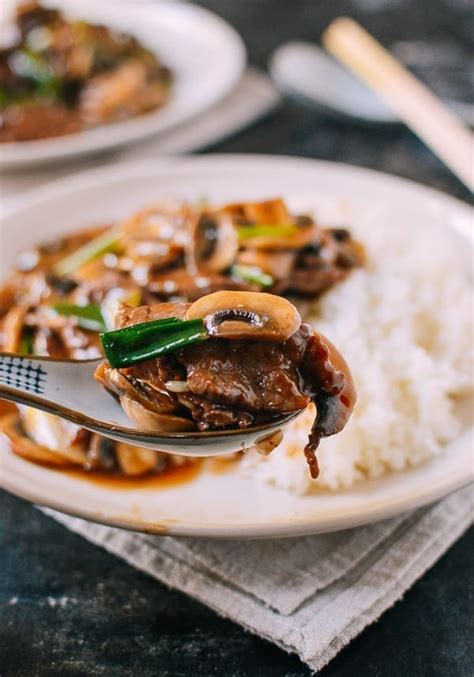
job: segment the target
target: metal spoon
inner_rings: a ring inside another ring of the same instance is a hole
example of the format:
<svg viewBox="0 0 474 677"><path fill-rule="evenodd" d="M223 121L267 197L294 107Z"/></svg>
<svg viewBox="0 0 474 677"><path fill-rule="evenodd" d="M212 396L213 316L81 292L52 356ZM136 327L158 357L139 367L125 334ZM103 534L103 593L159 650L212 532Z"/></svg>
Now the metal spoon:
<svg viewBox="0 0 474 677"><path fill-rule="evenodd" d="M400 120L386 104L368 87L333 58L326 51L311 43L302 41L293 41L284 44L275 50L269 61L269 70L272 78L279 88L290 96L300 99L326 113L346 120L371 125L393 125L400 124ZM446 102L470 126L474 126L474 108L465 103L451 100Z"/></svg>
<svg viewBox="0 0 474 677"><path fill-rule="evenodd" d="M164 433L145 432L133 427L120 406L94 378L93 374L101 359L79 361L44 357L17 355L9 353L0 353L0 398L39 409L66 419L82 427L118 441L123 441L133 445L186 456L216 456L244 450L256 445L264 451L278 443L275 438L281 437L280 431L302 411L293 412L269 423L240 430L224 430L204 432Z"/></svg>

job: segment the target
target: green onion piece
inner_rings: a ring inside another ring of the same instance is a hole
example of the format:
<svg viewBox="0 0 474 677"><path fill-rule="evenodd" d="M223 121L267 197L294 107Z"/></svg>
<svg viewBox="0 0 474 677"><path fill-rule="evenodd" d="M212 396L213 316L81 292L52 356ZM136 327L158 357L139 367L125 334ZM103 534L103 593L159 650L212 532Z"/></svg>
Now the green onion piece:
<svg viewBox="0 0 474 677"><path fill-rule="evenodd" d="M298 227L292 224L276 225L259 225L241 226L237 227L238 236L240 240L244 240L263 237L268 238L290 237L296 234L298 230Z"/></svg>
<svg viewBox="0 0 474 677"><path fill-rule="evenodd" d="M231 276L235 278L257 284L264 288L270 287L274 284L274 280L272 276L266 273L260 268L256 266L252 266L236 264L231 267Z"/></svg>
<svg viewBox="0 0 474 677"><path fill-rule="evenodd" d="M64 303L58 303L53 305L53 309L60 315L73 317L75 318L79 327L92 331L97 331L101 332L106 330L106 326L101 311L100 306L91 304L92 305L82 306Z"/></svg>
<svg viewBox="0 0 474 677"><path fill-rule="evenodd" d="M115 346L123 346L130 349L140 346L156 337L157 333L166 331L169 329L174 329L183 321L176 317L170 317L137 324L106 332L105 334L110 342L113 341Z"/></svg>
<svg viewBox="0 0 474 677"><path fill-rule="evenodd" d="M16 95L5 87L0 87L0 108L2 108L15 103L19 103L21 96Z"/></svg>
<svg viewBox="0 0 474 677"><path fill-rule="evenodd" d="M34 352L33 348L34 336L33 332L31 330L25 329L22 334L20 341L19 348L19 353L24 354L30 355Z"/></svg>
<svg viewBox="0 0 474 677"><path fill-rule="evenodd" d="M43 55L39 51L29 48L22 48L14 51L11 57L13 70L23 78L30 82L34 89L34 94L39 97L55 101L61 97L62 91L61 81L55 74L53 69Z"/></svg>
<svg viewBox="0 0 474 677"><path fill-rule="evenodd" d="M112 368L122 368L131 366L206 340L208 336L202 319L194 319L162 325L160 329L155 328L152 335L147 335L147 340L131 347L129 343L117 342L117 336L122 330L117 330L113 332L107 332L100 335L105 354ZM138 325L123 329L132 329Z"/></svg>
<svg viewBox="0 0 474 677"><path fill-rule="evenodd" d="M68 276L74 273L77 269L104 254L113 251L117 251L119 241L123 236L123 232L111 231L107 231L83 245L68 256L56 263L54 267L54 273L59 276Z"/></svg>

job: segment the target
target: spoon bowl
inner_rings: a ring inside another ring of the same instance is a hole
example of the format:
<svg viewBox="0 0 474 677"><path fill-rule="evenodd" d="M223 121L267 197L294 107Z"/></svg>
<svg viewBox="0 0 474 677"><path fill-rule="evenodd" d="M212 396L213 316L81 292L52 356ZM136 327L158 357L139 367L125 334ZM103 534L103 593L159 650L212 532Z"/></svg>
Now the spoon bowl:
<svg viewBox="0 0 474 677"><path fill-rule="evenodd" d="M18 355L10 353L0 353L0 398L42 410L68 420L82 427L110 438L136 446L184 456L216 456L244 450L254 446L263 450L277 445L281 430L302 412L292 412L266 423L242 429L161 433L142 431L133 426L118 403L94 378L95 369L102 362L102 358L82 361L45 357Z"/></svg>

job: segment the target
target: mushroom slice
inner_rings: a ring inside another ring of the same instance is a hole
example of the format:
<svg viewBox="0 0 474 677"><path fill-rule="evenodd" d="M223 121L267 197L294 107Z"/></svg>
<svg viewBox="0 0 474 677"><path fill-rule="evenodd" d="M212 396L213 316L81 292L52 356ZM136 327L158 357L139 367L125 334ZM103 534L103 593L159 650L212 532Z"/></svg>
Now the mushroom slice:
<svg viewBox="0 0 474 677"><path fill-rule="evenodd" d="M219 291L201 298L194 302L189 308L186 314L187 319L203 318L209 336L231 339L246 339L260 341L284 342L288 339L297 331L301 324L301 318L296 308L284 298L265 293L232 291Z"/></svg>
<svg viewBox="0 0 474 677"><path fill-rule="evenodd" d="M19 352L20 345L24 322L28 307L27 305L16 305L6 315L3 322L3 343L2 347L5 352Z"/></svg>
<svg viewBox="0 0 474 677"><path fill-rule="evenodd" d="M193 255L195 264L198 269L210 272L221 272L230 266L236 258L239 246L237 233L230 216L224 213L218 213L204 212L197 222L194 230L193 245Z"/></svg>
<svg viewBox="0 0 474 677"><path fill-rule="evenodd" d="M141 448L124 443L118 442L115 447L116 457L121 469L126 475L133 476L139 476L151 471L156 468L157 462L157 453L153 450Z"/></svg>
<svg viewBox="0 0 474 677"><path fill-rule="evenodd" d="M317 238L317 228L312 219L296 220L289 212L283 200L275 199L257 203L232 204L222 208L221 212L229 214L237 226L242 226L246 234L240 243L243 248L249 247L264 250L296 250L306 246ZM260 232L263 226L268 231L264 234ZM281 229L288 229L288 233L282 233ZM255 226L255 233L251 232Z"/></svg>
<svg viewBox="0 0 474 677"><path fill-rule="evenodd" d="M296 252L285 250L273 250L275 251L254 249L248 248L240 252L237 259L238 263L249 266L254 266L269 274L276 280L281 280L286 278L291 274L295 261Z"/></svg>
<svg viewBox="0 0 474 677"><path fill-rule="evenodd" d="M74 464L83 465L87 462L86 450L80 440L82 429L77 425L53 415L33 408L21 406L21 421L23 429L30 439L34 441L39 447L47 449L58 456L62 462L66 461Z"/></svg>
<svg viewBox="0 0 474 677"><path fill-rule="evenodd" d="M126 414L137 426L140 430L159 433L176 432L183 432L195 430L195 425L191 420L169 414L162 414L149 410L140 403L125 395L120 396L120 403Z"/></svg>
<svg viewBox="0 0 474 677"><path fill-rule="evenodd" d="M91 470L100 470L111 471L116 469L116 459L115 448L117 443L109 438L108 438L95 433L90 436L89 443L87 447L87 462L86 469Z"/></svg>
<svg viewBox="0 0 474 677"><path fill-rule="evenodd" d="M34 442L24 434L18 414L13 414L4 418L2 422L2 430L7 437L11 445L13 452L26 459L38 463L44 463L50 465L64 465L65 461L63 457L47 448Z"/></svg>
<svg viewBox="0 0 474 677"><path fill-rule="evenodd" d="M251 222L260 223L287 224L292 222L293 220L284 202L280 197L275 199L258 202L233 203L227 205L221 210L227 212L237 218L244 219Z"/></svg>
<svg viewBox="0 0 474 677"><path fill-rule="evenodd" d="M15 304L16 300L16 286L14 280L12 281L7 281L0 289L0 316L4 316Z"/></svg>
<svg viewBox="0 0 474 677"><path fill-rule="evenodd" d="M126 396L141 405L146 411L153 412L157 414L174 414L176 410L179 406L176 401L174 395L168 392L164 383L143 380L134 376L127 376L117 369L110 368L107 364L102 363L97 368L94 375L97 380L113 395L119 398ZM136 369L147 369L142 365L138 365ZM143 376L148 376L144 371Z"/></svg>

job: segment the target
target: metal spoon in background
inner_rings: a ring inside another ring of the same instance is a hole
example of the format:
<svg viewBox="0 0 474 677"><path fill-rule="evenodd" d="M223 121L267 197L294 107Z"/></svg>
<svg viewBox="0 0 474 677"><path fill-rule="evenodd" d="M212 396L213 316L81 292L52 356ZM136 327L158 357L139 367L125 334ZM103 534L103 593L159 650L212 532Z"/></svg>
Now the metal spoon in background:
<svg viewBox="0 0 474 677"><path fill-rule="evenodd" d="M142 431L133 426L119 405L94 378L94 371L102 359L78 361L0 353L0 398L45 411L66 419L82 427L110 438L133 445L186 456L216 456L244 450L254 446L266 453L281 441L281 430L302 411L297 411L278 418L269 424L253 426L242 430L218 430L206 432L154 433Z"/></svg>
<svg viewBox="0 0 474 677"><path fill-rule="evenodd" d="M273 80L282 91L290 96L301 99L325 113L348 121L371 125L391 125L400 124L400 120L374 92L321 48L308 42L300 41L292 41L280 46L272 55L269 62L269 70ZM474 126L474 108L466 103L451 100L446 102L468 125Z"/></svg>

